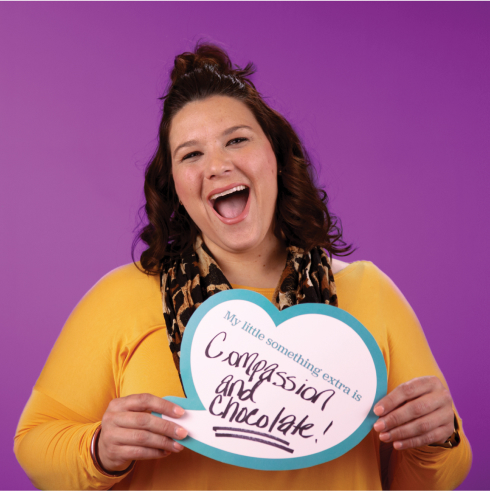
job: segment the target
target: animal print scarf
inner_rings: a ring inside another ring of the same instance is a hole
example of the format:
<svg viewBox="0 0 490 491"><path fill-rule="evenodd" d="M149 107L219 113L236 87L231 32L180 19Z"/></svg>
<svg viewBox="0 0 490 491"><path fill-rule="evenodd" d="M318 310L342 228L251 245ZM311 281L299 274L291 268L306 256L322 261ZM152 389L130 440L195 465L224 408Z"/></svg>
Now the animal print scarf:
<svg viewBox="0 0 490 491"><path fill-rule="evenodd" d="M167 329L169 344L177 370L180 377L180 351L182 339L186 326L193 312L209 297L221 291L233 289L199 235L194 243L194 251L164 266L161 275L161 288L163 303L163 313ZM338 306L335 283L327 254L320 248L314 248L309 254L298 248L290 245L287 250L286 265L273 296L273 303L281 311L288 307L303 303L322 303Z"/></svg>

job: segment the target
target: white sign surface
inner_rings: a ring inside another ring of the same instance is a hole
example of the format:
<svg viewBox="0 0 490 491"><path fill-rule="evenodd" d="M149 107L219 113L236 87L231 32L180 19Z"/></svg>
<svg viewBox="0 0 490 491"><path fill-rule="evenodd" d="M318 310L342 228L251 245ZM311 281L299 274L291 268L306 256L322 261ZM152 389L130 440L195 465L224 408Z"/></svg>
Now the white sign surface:
<svg viewBox="0 0 490 491"><path fill-rule="evenodd" d="M189 436L179 443L211 458L234 465L263 470L285 470L312 466L337 458L358 444L369 432L377 418L372 411L374 404L386 394L387 376L383 357L372 335L353 317L341 309L321 304L302 304L288 308L281 312L259 293L243 290L230 290L213 295L198 308L188 323L181 348L181 374L187 398L165 397L186 409L186 414L176 421L188 430Z"/></svg>

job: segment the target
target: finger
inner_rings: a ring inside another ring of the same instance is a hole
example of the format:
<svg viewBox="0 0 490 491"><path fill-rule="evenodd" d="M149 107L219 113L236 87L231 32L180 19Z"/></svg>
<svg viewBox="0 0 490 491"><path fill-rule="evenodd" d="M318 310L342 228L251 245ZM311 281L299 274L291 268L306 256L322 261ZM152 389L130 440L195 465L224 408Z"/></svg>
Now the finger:
<svg viewBox="0 0 490 491"><path fill-rule="evenodd" d="M176 453L180 452L184 447L177 442L174 442L171 438L144 430L127 429L122 428L116 433L108 436L105 443L105 446L112 445L111 452L118 452L123 447L140 447L151 448Z"/></svg>
<svg viewBox="0 0 490 491"><path fill-rule="evenodd" d="M112 423L121 428L141 430L146 430L150 432L172 438L181 439L185 438L188 433L186 429L175 423L166 419L157 417L149 413L141 412L119 412L114 415Z"/></svg>
<svg viewBox="0 0 490 491"><path fill-rule="evenodd" d="M112 405L111 410L116 411L154 412L167 416L175 418L181 417L185 412L183 408L166 400L150 394L145 393L143 394L136 394L113 400L110 405Z"/></svg>
<svg viewBox="0 0 490 491"><path fill-rule="evenodd" d="M384 432L401 426L409 422L423 417L446 405L446 398L441 393L429 393L415 399L397 408L378 420L373 426L375 430L379 432L382 431Z"/></svg>
<svg viewBox="0 0 490 491"><path fill-rule="evenodd" d="M426 434L415 437L400 441L395 441L393 444L393 448L396 450L405 450L405 449L421 447L427 445L444 441L452 434L454 430L452 427L448 428L448 426L442 426L433 430Z"/></svg>
<svg viewBox="0 0 490 491"><path fill-rule="evenodd" d="M375 406L373 411L378 416L385 415L392 411L406 402L414 399L434 390L439 387L443 387L442 384L438 378L434 376L428 376L424 377L421 377L411 380L400 385L379 401Z"/></svg>
<svg viewBox="0 0 490 491"><path fill-rule="evenodd" d="M379 435L380 441L387 442L401 441L429 434L439 427L446 427L449 432L448 436L452 435L454 423L453 420L454 416L451 408L442 407L427 415L395 428L390 431L383 432Z"/></svg>

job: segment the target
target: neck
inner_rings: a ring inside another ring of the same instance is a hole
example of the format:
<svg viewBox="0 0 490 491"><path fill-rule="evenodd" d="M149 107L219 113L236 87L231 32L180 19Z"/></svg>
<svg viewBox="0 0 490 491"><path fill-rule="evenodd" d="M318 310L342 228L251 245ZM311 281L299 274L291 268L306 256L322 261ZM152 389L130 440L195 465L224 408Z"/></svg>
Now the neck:
<svg viewBox="0 0 490 491"><path fill-rule="evenodd" d="M285 243L274 237L264 240L262 244L251 250L240 252L231 252L220 248L210 241L205 241L206 245L212 253L217 263L230 283L255 288L276 288L285 266L287 255L287 251Z"/></svg>

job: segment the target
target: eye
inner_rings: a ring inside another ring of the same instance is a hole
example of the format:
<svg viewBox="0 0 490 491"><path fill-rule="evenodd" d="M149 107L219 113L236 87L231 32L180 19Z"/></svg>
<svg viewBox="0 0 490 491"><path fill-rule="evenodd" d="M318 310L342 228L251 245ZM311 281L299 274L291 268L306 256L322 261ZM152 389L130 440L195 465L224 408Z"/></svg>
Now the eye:
<svg viewBox="0 0 490 491"><path fill-rule="evenodd" d="M185 155L182 159L182 161L195 157L202 154L202 153L198 151L195 151Z"/></svg>
<svg viewBox="0 0 490 491"><path fill-rule="evenodd" d="M248 138L240 137L238 137L231 140L227 143L228 147L230 145L235 145L244 141L248 141Z"/></svg>

